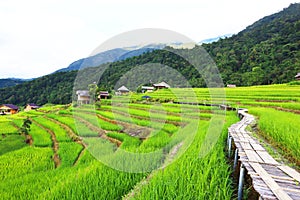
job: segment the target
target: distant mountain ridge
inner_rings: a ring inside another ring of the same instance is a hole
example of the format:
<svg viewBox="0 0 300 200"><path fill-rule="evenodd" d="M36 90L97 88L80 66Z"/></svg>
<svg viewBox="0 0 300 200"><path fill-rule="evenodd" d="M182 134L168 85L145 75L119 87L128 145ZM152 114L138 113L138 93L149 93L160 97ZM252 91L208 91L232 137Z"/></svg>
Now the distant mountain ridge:
<svg viewBox="0 0 300 200"><path fill-rule="evenodd" d="M89 57L80 59L70 64L68 67L60 69L53 73L70 71L82 69L90 67L95 67L105 63L120 61L136 56L137 56L156 50L165 48L167 46L171 46L174 48L185 48L185 45L181 43L164 44L160 43L161 44L150 44L143 46L137 46L129 47L117 48L105 51Z"/></svg>
<svg viewBox="0 0 300 200"><path fill-rule="evenodd" d="M10 78L6 78L4 79L0 79L0 88L10 87L13 86L24 83L25 82L32 80L33 79L26 79Z"/></svg>
<svg viewBox="0 0 300 200"><path fill-rule="evenodd" d="M151 44L153 45L148 45L143 47L139 47L135 49L125 48L117 48L105 51L89 57L80 59L72 63L67 67L56 71L53 73L62 72L83 69L89 67L93 67L98 66L105 63L119 61L135 56L138 56L144 53L150 52L156 49L161 49L165 47L167 45L159 44Z"/></svg>
<svg viewBox="0 0 300 200"><path fill-rule="evenodd" d="M104 63L111 62L115 61L115 59L124 54L128 52L129 51L121 48L118 48L106 51L105 51L90 57L80 59L72 63L67 67L56 71L53 73L70 71L82 69L88 67L92 67L97 66Z"/></svg>
<svg viewBox="0 0 300 200"><path fill-rule="evenodd" d="M224 34L226 35L222 35L217 37L205 39L199 42L200 46L202 44L208 44L213 42L217 42L218 40L228 38L232 36L234 34Z"/></svg>

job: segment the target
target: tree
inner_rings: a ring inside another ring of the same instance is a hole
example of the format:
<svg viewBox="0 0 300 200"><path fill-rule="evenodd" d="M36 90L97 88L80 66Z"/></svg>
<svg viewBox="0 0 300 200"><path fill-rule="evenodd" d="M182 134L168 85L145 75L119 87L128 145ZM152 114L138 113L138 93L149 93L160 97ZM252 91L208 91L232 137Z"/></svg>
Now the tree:
<svg viewBox="0 0 300 200"><path fill-rule="evenodd" d="M22 126L21 129L20 128L22 134L28 135L30 130L30 125L31 127L32 122L29 118L28 116L24 121Z"/></svg>
<svg viewBox="0 0 300 200"><path fill-rule="evenodd" d="M30 136L29 135L30 127L32 123L32 122L29 118L28 116L24 121L22 127L20 129L22 135L23 133L26 137L26 143L29 143L30 144L32 140Z"/></svg>
<svg viewBox="0 0 300 200"><path fill-rule="evenodd" d="M259 85L263 83L264 81L265 72L260 68L262 67L253 67L252 70L251 74L252 72L253 81L251 85Z"/></svg>
<svg viewBox="0 0 300 200"><path fill-rule="evenodd" d="M95 98L96 100L98 95L97 93L98 87L96 83L96 82L93 83L88 85L89 90L89 94L91 98L90 100L92 104L93 102L94 104Z"/></svg>

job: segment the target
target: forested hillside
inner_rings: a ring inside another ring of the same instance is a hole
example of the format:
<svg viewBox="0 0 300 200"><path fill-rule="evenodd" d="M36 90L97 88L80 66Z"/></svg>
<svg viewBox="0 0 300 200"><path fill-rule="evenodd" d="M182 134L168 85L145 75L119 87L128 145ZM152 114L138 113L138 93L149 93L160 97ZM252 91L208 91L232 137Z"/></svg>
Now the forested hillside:
<svg viewBox="0 0 300 200"><path fill-rule="evenodd" d="M26 81L27 80L21 79L8 78L4 79L0 79L0 88L8 87L18 85L16 84L20 84Z"/></svg>
<svg viewBox="0 0 300 200"><path fill-rule="evenodd" d="M300 3L292 5L280 12L263 18L239 33L229 38L221 39L214 43L202 45L215 61L223 78L224 84L234 84L241 86L280 83L288 82L294 80L295 73L300 72ZM99 86L104 89L113 89L116 84L123 75L134 67L148 63L159 63L175 69L188 80L190 85L194 87L205 87L206 83L198 71L186 61L170 51L164 50L154 50L154 51L124 60L106 64L95 68L87 68L82 71L90 81L88 82L98 81L98 73L103 71L103 68L108 65L107 70L103 74L99 82ZM71 71L49 75L12 87L0 89L0 103L11 103L21 105L32 102L37 104L54 103L67 103L71 102L72 90L77 71ZM154 81L160 81L165 79L164 74L160 72ZM172 86L183 86L175 80L168 82ZM76 85L77 89L87 89L86 84ZM144 74L139 74L134 78L138 81ZM182 51L192 51L190 50L179 50ZM201 49L198 45L196 48Z"/></svg>
<svg viewBox="0 0 300 200"><path fill-rule="evenodd" d="M0 89L0 103L10 103L20 105L24 105L28 103L36 103L42 105L48 103L61 104L65 104L71 102L71 97L72 93L73 83L77 73L77 71L73 71L69 72L61 72L41 77L28 82L11 87L4 88Z"/></svg>
<svg viewBox="0 0 300 200"><path fill-rule="evenodd" d="M230 83L244 86L265 84L282 83L292 81L296 73L300 71L300 3L292 4L292 5L280 12L263 18L239 33L238 34L226 39L221 39L217 42L210 44L204 44L203 46L215 60L223 77L224 83Z"/></svg>

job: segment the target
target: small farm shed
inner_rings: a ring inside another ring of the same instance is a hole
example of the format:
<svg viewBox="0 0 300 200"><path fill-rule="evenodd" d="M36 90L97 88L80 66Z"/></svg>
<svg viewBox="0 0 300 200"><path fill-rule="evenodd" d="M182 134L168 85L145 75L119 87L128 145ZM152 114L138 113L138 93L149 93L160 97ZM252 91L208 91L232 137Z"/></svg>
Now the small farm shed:
<svg viewBox="0 0 300 200"><path fill-rule="evenodd" d="M297 73L296 77L295 75L295 79L299 81L300 79L300 73Z"/></svg>
<svg viewBox="0 0 300 200"><path fill-rule="evenodd" d="M87 90L79 90L77 91L76 92L77 97L78 95L77 102L79 105L85 104L89 104L90 102L90 98L89 91Z"/></svg>
<svg viewBox="0 0 300 200"><path fill-rule="evenodd" d="M235 88L237 86L234 84L227 84L227 87L230 88Z"/></svg>
<svg viewBox="0 0 300 200"><path fill-rule="evenodd" d="M161 83L153 84L153 86L157 89L170 88L170 84L169 86L166 82L159 82Z"/></svg>
<svg viewBox="0 0 300 200"><path fill-rule="evenodd" d="M99 96L98 94L98 99L106 99L110 96L109 95L108 91L100 91Z"/></svg>
<svg viewBox="0 0 300 200"><path fill-rule="evenodd" d="M128 88L127 89L124 85L122 86L117 90L119 95L125 95L129 93L130 92Z"/></svg>
<svg viewBox="0 0 300 200"><path fill-rule="evenodd" d="M0 107L0 114L15 114L17 113L19 109L18 106L11 104L2 104Z"/></svg>
<svg viewBox="0 0 300 200"><path fill-rule="evenodd" d="M33 103L30 103L26 105L24 111L36 110L37 109L41 107Z"/></svg>
<svg viewBox="0 0 300 200"><path fill-rule="evenodd" d="M141 90L142 88L142 93L149 92L153 92L154 88L155 87L147 86L142 86Z"/></svg>

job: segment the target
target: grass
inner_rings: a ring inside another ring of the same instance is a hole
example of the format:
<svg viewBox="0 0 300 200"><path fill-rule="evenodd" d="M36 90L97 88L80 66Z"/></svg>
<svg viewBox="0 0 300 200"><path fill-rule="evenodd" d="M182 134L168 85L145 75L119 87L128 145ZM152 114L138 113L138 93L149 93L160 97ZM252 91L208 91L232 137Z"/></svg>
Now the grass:
<svg viewBox="0 0 300 200"><path fill-rule="evenodd" d="M143 117L147 119L154 118L154 119L163 120L173 121L178 122L182 121L182 118L179 116L172 115L169 113L165 113L151 112L151 109L150 112L146 110L135 109L130 107L130 108L125 107L121 107L113 106L115 107L105 106L107 109L115 111L119 111L125 113L126 113L134 117L135 116L139 117Z"/></svg>
<svg viewBox="0 0 300 200"><path fill-rule="evenodd" d="M98 118L95 114L91 113L83 113L75 112L74 115L79 117L89 122L95 126L105 130L112 131L119 131L123 129L124 128L120 125L113 124L111 123Z"/></svg>
<svg viewBox="0 0 300 200"><path fill-rule="evenodd" d="M7 153L11 151L14 151L22 148L26 146L25 139L25 137L20 135L8 135L3 138L0 136L3 139L1 140L0 141L0 156Z"/></svg>
<svg viewBox="0 0 300 200"><path fill-rule="evenodd" d="M201 127L192 144L183 155L173 163L165 168L157 171L150 180L147 185L143 186L133 199L158 199L162 198L167 199L232 199L232 193L229 167L225 161L224 148L224 141L226 137L226 128L225 130L215 146L205 157L199 157L199 153L201 149L201 144L204 140L205 133L208 127L208 122L205 122ZM237 120L234 115L230 115L227 119L226 127Z"/></svg>
<svg viewBox="0 0 300 200"><path fill-rule="evenodd" d="M300 126L299 122L300 120L300 116L296 114L277 110L270 108L249 108L249 112L259 117L258 123L259 129L263 132L263 136L275 146L276 146L282 150L286 157L291 159L300 164Z"/></svg>
<svg viewBox="0 0 300 200"><path fill-rule="evenodd" d="M43 107L39 112L20 113L13 116L0 116L0 129L6 137L0 136L0 199L121 199L133 189L135 194L131 199L234 199L230 176L231 170L226 161L224 150L226 143L227 127L238 120L234 112L226 112L226 120L218 119L219 111L212 107L166 103L157 104L170 99L188 102L195 101L210 103L212 99L208 89L194 88L197 99L184 89L173 89L178 94L176 98L171 90L161 90L151 94L153 101L140 103L141 95L135 94L129 98L136 103L126 104L126 97L119 96L116 101L107 99L100 109L95 111L91 106L73 108L63 105ZM259 127L267 138L276 146L283 149L287 154L295 159L299 158L299 143L299 115L269 108L273 106L290 109L295 112L299 111L300 93L300 86L276 85L268 86L237 88L226 88L227 101L230 105L249 108L249 112L259 117ZM59 143L58 153L61 160L61 166L55 169L54 166L50 135L44 130L37 127L34 122L30 132L34 141L33 146L27 146L12 123L20 127L23 119L29 116L38 123L54 132ZM151 132L147 138L141 139L130 136L125 132L127 128L99 119L97 114L111 120L124 122L133 127L148 127ZM85 124L79 122L77 118L83 119L96 126L106 130L108 136L122 142L119 147L107 140L101 138ZM43 116L43 114L67 126L82 138L89 147L80 154L83 147L69 138L67 130ZM122 170L122 166L133 171L141 167L143 172L139 173L130 173ZM211 134L207 135L209 128L210 120L217 118L217 122L211 128ZM216 128L225 123L220 137ZM133 156L128 153L141 153L143 157ZM207 139L213 140L213 145L208 145ZM216 98L215 101L223 102L222 98ZM117 112L112 112L115 105ZM76 121L72 116L74 110ZM193 124L200 125L197 129ZM135 191L135 185L140 187ZM77 162L79 153L81 156Z"/></svg>
<svg viewBox="0 0 300 200"><path fill-rule="evenodd" d="M170 90L161 90L151 94L153 101L152 103L157 101L155 99L176 99L176 101L187 102L212 103L210 102L214 102L223 103L224 97L226 98L226 102L233 106L237 106L242 104L255 105L260 105L264 106L266 103L270 106L279 106L291 109L299 110L300 98L300 85L279 84L279 85L256 86L248 87L224 88L225 96L218 96L219 95L212 96L212 94L218 94L218 91L223 91L219 89L195 88L186 89L174 88ZM142 94L135 94L130 97L136 101L141 100ZM273 101L292 101L294 102L275 102ZM197 98L194 97L196 93ZM175 93L177 96L176 98ZM263 102L268 101L270 102Z"/></svg>
<svg viewBox="0 0 300 200"><path fill-rule="evenodd" d="M18 179L22 176L29 173L33 173L50 169L54 169L54 164L51 159L53 153L51 148L40 148L27 146L18 150L9 152L4 154L0 156L0 174L1 184L2 184L11 179Z"/></svg>
<svg viewBox="0 0 300 200"><path fill-rule="evenodd" d="M161 130L162 131L156 131L152 132L149 138L148 138L141 144L140 149L141 152L152 152L162 148L166 146L171 140L169 134Z"/></svg>
<svg viewBox="0 0 300 200"><path fill-rule="evenodd" d="M38 109L38 111L45 112L54 112L67 109L69 106L70 105L58 105L49 104L45 105Z"/></svg>
<svg viewBox="0 0 300 200"><path fill-rule="evenodd" d="M18 129L15 127L14 127L12 122L10 121L2 121L4 122L0 122L0 128L1 126L0 133L1 134L16 134L18 133Z"/></svg>
<svg viewBox="0 0 300 200"><path fill-rule="evenodd" d="M0 190L1 198L18 199L22 198L31 199L80 199L84 198L87 199L97 197L97 199L119 199L124 196L139 182L148 174L146 173L129 173L110 168L99 162L86 149L74 167L74 163L82 150L82 146L72 141L63 127L43 116L44 115L68 126L76 133L85 136L94 136L89 140L104 140L97 137L98 135L89 129L85 124L79 123L72 118L70 109L66 109L62 106L57 106L52 111L49 107L42 110L45 114L40 112L34 113L21 114L19 119L15 116L13 120L17 126L21 126L22 118L29 116L36 122L32 124L30 133L34 141L34 147L26 146L14 149L11 147L2 155L0 163L1 169L7 165L9 158L14 157L7 170L3 171L1 175L5 175L4 182L0 182ZM117 114L117 116L110 112L101 110L96 112L109 119L120 120L132 124L139 124L144 126L148 126L154 129L149 137L143 141L139 139L119 132L124 128L98 118L86 112L81 112L76 116L89 122L94 125L100 125L105 130L109 131L108 136L122 141L120 148L115 152L114 161L127 159L120 150L121 149L131 152L136 152L145 153L153 151L158 151L157 156L147 157L140 162L147 166L156 163L156 165L162 164L165 158L164 154L168 152L174 144L169 145L170 140L177 137L177 133L181 128L173 124L156 121L150 121L149 119L141 120L137 118L129 118L123 115ZM59 143L59 148L58 153L61 160L60 168L54 169L54 163L52 159L53 151L50 147L52 143L49 133L40 127L35 123L37 123L54 132ZM144 108L134 105L131 112L140 112L137 114L145 116L148 111ZM167 114L176 118L180 108L166 106L167 112L173 112L173 115L169 113ZM162 116L159 110L155 108L154 111L153 119L160 120ZM12 123L8 119L0 123ZM108 144L113 146L112 142L104 141ZM7 142L8 136L2 140ZM17 141L14 137L13 142ZM12 143L16 148L16 144ZM22 179L18 178L22 175ZM91 108L84 108L87 110Z"/></svg>
<svg viewBox="0 0 300 200"><path fill-rule="evenodd" d="M158 130L162 130L172 134L178 130L177 126L174 125L167 122L163 122L151 121L146 119L142 119L131 117L117 113L112 113L114 112L99 110L101 111L96 111L96 113L106 118L113 120L115 120L128 123L133 124L140 126L152 128Z"/></svg>
<svg viewBox="0 0 300 200"><path fill-rule="evenodd" d="M71 128L73 132L77 133L77 131L74 118L70 116L63 116L59 114L58 114L50 113L52 114L47 114L47 117L54 119L66 125Z"/></svg>
<svg viewBox="0 0 300 200"><path fill-rule="evenodd" d="M71 141L71 138L68 136L67 131L57 124L45 118L41 117L37 117L33 119L35 120L34 121L49 129L55 133L57 141L61 142L70 141Z"/></svg>
<svg viewBox="0 0 300 200"><path fill-rule="evenodd" d="M44 129L40 127L34 123L32 123L31 127L30 125L30 130L29 134L32 136L33 142L34 145L40 147L51 147L52 145L51 135Z"/></svg>
<svg viewBox="0 0 300 200"><path fill-rule="evenodd" d="M114 138L122 142L122 143L120 147L121 148L125 150L130 151L136 152L138 147L140 146L141 142L138 138L134 137L132 137L124 133L112 132L111 132L106 135L112 138Z"/></svg>
<svg viewBox="0 0 300 200"><path fill-rule="evenodd" d="M61 163L60 167L69 167L73 166L73 165L78 157L80 152L82 151L83 147L83 146L77 143L71 142L63 142L59 143L59 148L58 152L59 156L61 159Z"/></svg>
<svg viewBox="0 0 300 200"><path fill-rule="evenodd" d="M59 110L59 114L48 114L47 117L49 117L58 121L64 124L70 128L71 128L74 133L80 136L87 137L98 136L98 133L89 129L85 124L77 120L76 120L71 116L61 115L60 113L65 110L61 110L60 112Z"/></svg>

